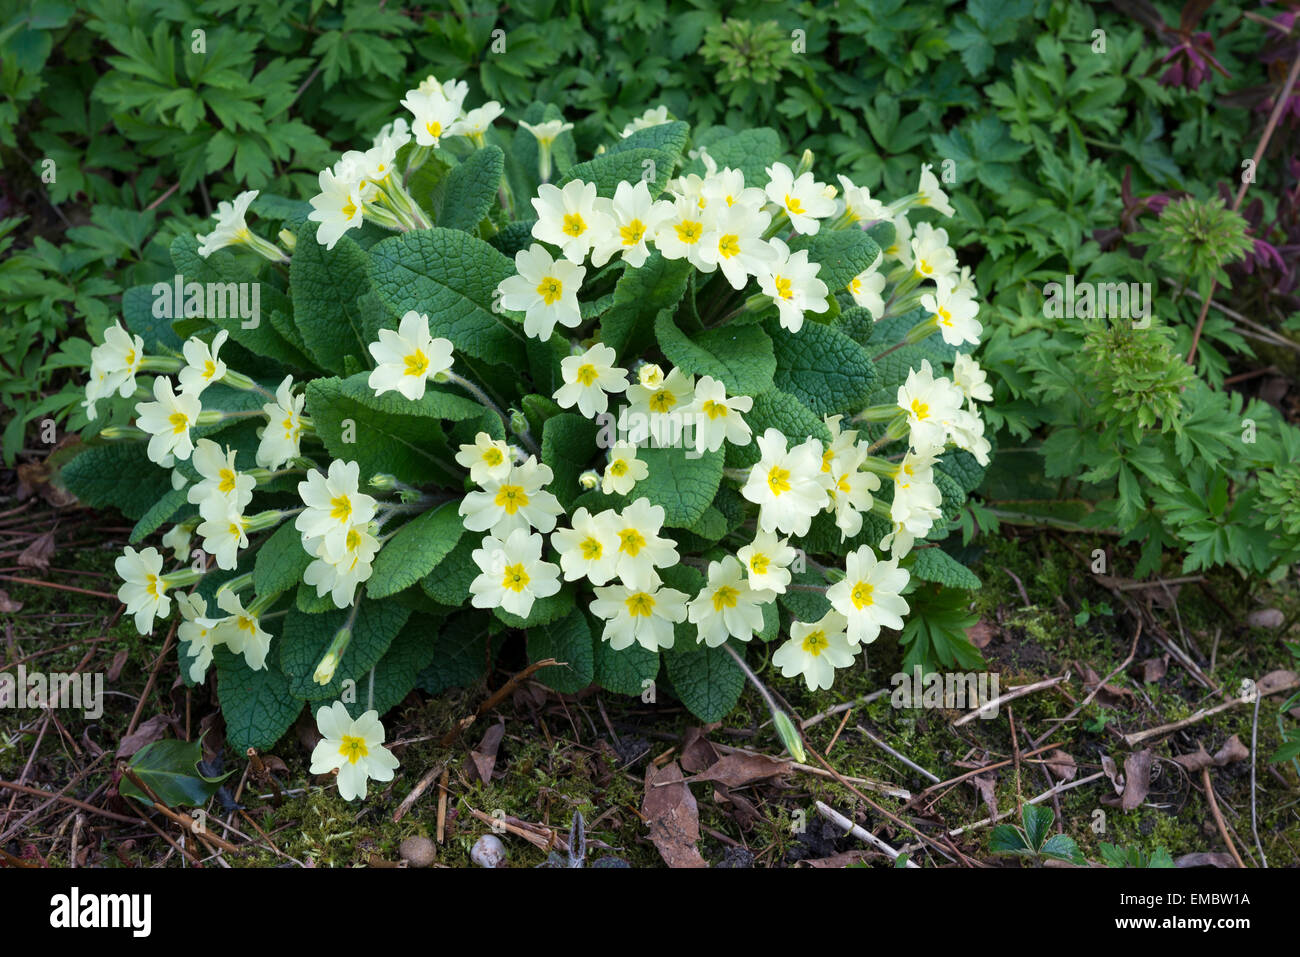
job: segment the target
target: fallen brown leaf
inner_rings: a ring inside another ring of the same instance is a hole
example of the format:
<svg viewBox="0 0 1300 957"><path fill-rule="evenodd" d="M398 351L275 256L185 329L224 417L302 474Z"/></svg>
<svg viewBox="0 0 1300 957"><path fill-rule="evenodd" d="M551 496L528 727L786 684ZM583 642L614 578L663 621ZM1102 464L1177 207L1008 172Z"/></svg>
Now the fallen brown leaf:
<svg viewBox="0 0 1300 957"><path fill-rule="evenodd" d="M1240 740L1237 735L1232 735L1212 757L1199 742L1197 752L1174 757L1174 760L1190 772L1196 772L1211 766L1218 767L1248 759L1250 755L1249 750Z"/></svg>
<svg viewBox="0 0 1300 957"><path fill-rule="evenodd" d="M33 568L43 572L48 570L51 558L55 550L54 530L49 530L37 537L19 554L17 561L20 566Z"/></svg>
<svg viewBox="0 0 1300 957"><path fill-rule="evenodd" d="M703 771L687 779L691 783L709 781L719 783L729 788L741 787L755 782L789 774L791 770L790 763L763 756L734 752L722 757Z"/></svg>
<svg viewBox="0 0 1300 957"><path fill-rule="evenodd" d="M1125 785L1121 803L1122 809L1129 812L1142 804L1150 790L1150 779L1154 756L1152 749L1143 749L1127 756L1124 763L1125 775Z"/></svg>
<svg viewBox="0 0 1300 957"><path fill-rule="evenodd" d="M155 715L140 724L132 734L122 739L118 747L117 758L127 758L135 754L148 744L161 740L172 723L166 715Z"/></svg>
<svg viewBox="0 0 1300 957"><path fill-rule="evenodd" d="M1247 616L1248 627L1273 630L1281 627L1286 618L1281 611L1275 608L1267 608L1250 612Z"/></svg>
<svg viewBox="0 0 1300 957"><path fill-rule="evenodd" d="M489 783L494 769L500 744L504 736L505 728L504 719L486 730L477 749L471 751L471 779L476 772L479 778L484 784Z"/></svg>
<svg viewBox="0 0 1300 957"><path fill-rule="evenodd" d="M10 598L9 594L4 589L0 589L0 613L15 613L21 610L23 603Z"/></svg>
<svg viewBox="0 0 1300 957"><path fill-rule="evenodd" d="M1187 854L1175 859L1174 863L1176 868L1212 867L1218 868L1233 869L1237 867L1236 863L1230 854L1219 852L1196 852Z"/></svg>
<svg viewBox="0 0 1300 957"><path fill-rule="evenodd" d="M1300 676L1296 672L1284 669L1280 669L1267 673L1256 682L1256 688L1259 693L1266 696L1280 692L1290 690L1300 684Z"/></svg>
<svg viewBox="0 0 1300 957"><path fill-rule="evenodd" d="M700 838L698 807L696 800L683 778L682 771L677 762L671 762L660 769L650 764L646 770L642 815L647 824L650 837L668 867L708 867L707 863L700 854L696 845Z"/></svg>
<svg viewBox="0 0 1300 957"><path fill-rule="evenodd" d="M976 624L967 629L967 638L976 649L984 649L998 631L997 626L984 619L980 619Z"/></svg>
<svg viewBox="0 0 1300 957"><path fill-rule="evenodd" d="M979 794L988 810L990 817L996 820L998 815L995 790L996 781L994 772L978 775L969 779Z"/></svg>
<svg viewBox="0 0 1300 957"><path fill-rule="evenodd" d="M1054 749L1046 755L1046 765L1050 773L1059 780L1065 781L1072 780L1077 774L1078 769L1074 757L1059 749Z"/></svg>
<svg viewBox="0 0 1300 957"><path fill-rule="evenodd" d="M685 734L681 754L680 763L684 771L695 773L703 771L719 761L719 755L713 745L705 736L703 729L698 727L689 727Z"/></svg>
<svg viewBox="0 0 1300 957"><path fill-rule="evenodd" d="M1164 656L1145 660L1135 665L1131 669L1144 684L1156 683L1166 675L1168 666L1168 657Z"/></svg>
<svg viewBox="0 0 1300 957"><path fill-rule="evenodd" d="M110 684L117 681L126 663L129 659L129 649L119 649L115 654L110 666L105 675L105 680Z"/></svg>

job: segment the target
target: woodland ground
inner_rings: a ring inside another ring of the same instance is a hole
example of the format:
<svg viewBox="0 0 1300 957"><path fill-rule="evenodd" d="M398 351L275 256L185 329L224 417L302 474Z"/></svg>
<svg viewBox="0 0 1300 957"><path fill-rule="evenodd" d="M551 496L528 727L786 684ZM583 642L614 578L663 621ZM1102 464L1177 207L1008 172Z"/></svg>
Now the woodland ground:
<svg viewBox="0 0 1300 957"><path fill-rule="evenodd" d="M1007 525L970 546L982 581L972 636L1000 677L1000 690L1066 676L1001 708L996 718L954 726L958 711L895 709L886 690L902 659L895 637L887 632L833 691L813 694L765 666L759 676L803 720L810 751L826 756L832 773L810 752L806 770L727 751L732 747L780 759L783 755L760 696L749 688L725 725L702 728L663 690L654 704L607 694L559 695L528 679L506 686L526 664L520 637L508 640L487 683L432 698L417 690L384 719L402 765L394 781L352 805L307 770L315 723L305 719L260 760L275 783L253 771L249 758L226 749L211 684L187 692L167 632L142 639L122 615L111 565L129 531L120 518L64 503L30 466L22 492L12 471L0 479L0 669L105 674L105 713L93 722L72 710L0 710L0 854L8 863L90 866L396 866L403 838L425 836L436 842L436 866L467 866L474 841L503 817L509 866L536 866L564 842L575 810L585 818L589 861L609 854L638 867L699 856L714 866L870 863L889 867L889 858L820 818L815 801L834 807L925 866L1020 866L1015 859L990 854L988 823L946 839L943 834L1000 814L1015 822L1018 804L1057 787L1043 802L1093 865L1101 864L1100 843L1168 853L1182 862L1235 866L1224 833L1247 865L1300 865L1300 785L1294 765L1267 761L1295 717L1277 713L1286 693L1238 704L1138 744L1124 740L1235 699L1244 680L1296 665L1283 641L1296 639L1300 592L1294 579L1250 594L1231 572L1138 584L1122 577L1126 555L1103 536ZM117 796L116 753L165 736L192 739L202 733L207 770L235 771L207 810L210 830L239 848L220 853L187 839L175 823ZM646 787L649 766L702 777L686 786ZM651 841L657 822L675 809L688 838ZM1173 760L1201 748L1218 759L1206 773ZM1107 549L1111 576L1092 574L1093 549ZM1103 765L1111 757L1125 784L1120 795ZM399 816L402 802L423 778L427 789ZM492 705L457 736L456 728L486 703ZM1252 739L1256 822L1252 831ZM699 840L688 839L697 814Z"/></svg>

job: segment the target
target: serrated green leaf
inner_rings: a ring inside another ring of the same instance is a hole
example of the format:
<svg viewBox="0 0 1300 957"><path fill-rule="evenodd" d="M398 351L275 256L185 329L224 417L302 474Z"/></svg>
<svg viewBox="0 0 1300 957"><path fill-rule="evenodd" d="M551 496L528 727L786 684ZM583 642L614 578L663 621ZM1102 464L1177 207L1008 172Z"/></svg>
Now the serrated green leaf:
<svg viewBox="0 0 1300 957"><path fill-rule="evenodd" d="M400 317L411 309L429 316L431 334L448 338L458 350L485 362L523 368L526 362L522 324L503 313L494 312L494 294L499 283L515 273L513 263L485 241L456 230L434 227L383 240L370 249L370 275L375 290L391 312Z"/></svg>
<svg viewBox="0 0 1300 957"><path fill-rule="evenodd" d="M473 232L488 214L497 198L504 172L504 155L501 149L491 144L472 153L467 159L450 171L440 187L434 190L437 224L445 228Z"/></svg>
<svg viewBox="0 0 1300 957"><path fill-rule="evenodd" d="M268 600L272 597L297 588L306 569L313 559L303 547L301 534L291 521L286 520L257 550L253 573L254 589L259 597Z"/></svg>
<svg viewBox="0 0 1300 957"><path fill-rule="evenodd" d="M544 684L561 693L570 694L577 693L591 684L595 673L593 636L587 618L581 610L574 609L566 616L549 624L529 628L527 636L527 649L530 662L551 658L565 664L542 669L535 673L536 678Z"/></svg>
<svg viewBox="0 0 1300 957"><path fill-rule="evenodd" d="M558 185L577 180L596 184L598 196L612 198L620 182L635 183L645 179L652 198L658 197L673 174L677 159L674 154L661 149L634 147L623 151L602 154L589 161L576 164L570 167ZM652 174L647 179L646 173Z"/></svg>
<svg viewBox="0 0 1300 957"><path fill-rule="evenodd" d="M679 640L662 655L676 695L693 715L703 722L720 721L730 712L739 699L744 687L746 677L723 647L710 648L705 644Z"/></svg>
<svg viewBox="0 0 1300 957"><path fill-rule="evenodd" d="M913 578L936 583L949 587L974 591L981 587L981 583L977 576L965 566L938 547L919 548L914 552L915 558L910 567L910 571Z"/></svg>
<svg viewBox="0 0 1300 957"><path fill-rule="evenodd" d="M214 655L217 677L217 691L226 728L227 744L237 753L244 753L250 746L262 750L271 748L293 724L302 710L303 702L289 693L287 677L271 661L266 668L254 671L248 667L242 656L233 655L223 647L218 647Z"/></svg>
<svg viewBox="0 0 1300 957"><path fill-rule="evenodd" d="M765 324L774 346L776 357L775 383L777 388L792 395L817 415L854 414L862 410L875 389L876 376L875 367L866 349L832 326L809 322L795 335L774 323Z"/></svg>
<svg viewBox="0 0 1300 957"><path fill-rule="evenodd" d="M410 609L391 601L361 598L352 627L352 637L344 652L331 681L324 685L317 684L312 676L336 633L347 621L354 609L339 609L321 614L305 614L297 609L290 609L285 617L280 642L280 665L289 682L289 691L296 697L314 701L341 697L344 681L351 680L360 688L369 671L383 655L410 615Z"/></svg>
<svg viewBox="0 0 1300 957"><path fill-rule="evenodd" d="M822 229L814 235L797 237L789 243L792 251L808 249L809 261L821 265L817 277L824 282L832 294L846 291L850 281L870 267L881 256L881 248L867 232L859 229L833 230Z"/></svg>
<svg viewBox="0 0 1300 957"><path fill-rule="evenodd" d="M454 549L464 531L463 522L458 512L458 502L451 501L424 512L403 526L383 545L374 562L372 574L366 585L366 594L373 598L382 598L409 587L427 574Z"/></svg>
<svg viewBox="0 0 1300 957"><path fill-rule="evenodd" d="M714 329L689 337L679 329L668 311L661 311L655 321L655 332L660 348L667 359L686 374L699 376L708 375L724 383L729 395L756 395L771 388L778 361L774 354L772 341L758 325L730 326Z"/></svg>
<svg viewBox="0 0 1300 957"><path fill-rule="evenodd" d="M641 449L637 456L648 465L648 476L636 484L632 495L648 499L651 505L663 506L665 513L664 525L668 527L689 528L699 521L717 493L723 470L723 450L698 455L693 450L671 449Z"/></svg>
<svg viewBox="0 0 1300 957"><path fill-rule="evenodd" d="M148 459L145 443L123 441L88 447L60 469L59 482L83 504L99 509L115 508L128 518L138 520L172 490L169 473Z"/></svg>
<svg viewBox="0 0 1300 957"><path fill-rule="evenodd" d="M345 374L345 357L352 356L364 363L368 361L367 345L377 339L377 330L371 327L359 303L360 297L369 291L368 255L347 235L340 238L332 250L316 242L316 222L305 222L298 231L297 244L290 263L290 277L293 305L293 320L308 353L320 368L335 374Z"/></svg>
<svg viewBox="0 0 1300 957"><path fill-rule="evenodd" d="M601 325L602 342L614 349L619 357L644 354L653 340L653 325L660 310L673 310L684 295L692 268L686 259L666 260L656 249L640 268L626 270L616 284L613 302L602 318Z"/></svg>

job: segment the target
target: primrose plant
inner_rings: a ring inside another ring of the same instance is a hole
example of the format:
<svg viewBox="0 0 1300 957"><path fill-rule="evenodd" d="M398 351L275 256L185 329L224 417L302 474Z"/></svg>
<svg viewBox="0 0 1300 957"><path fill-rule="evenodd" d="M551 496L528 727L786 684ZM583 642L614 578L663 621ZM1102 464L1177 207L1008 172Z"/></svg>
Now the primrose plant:
<svg viewBox="0 0 1300 957"><path fill-rule="evenodd" d="M171 243L175 277L125 293L122 318L92 353L84 450L63 468L63 482L89 505L117 507L138 523L117 567L121 596L142 635L175 613L183 677L197 684L213 673L232 746L270 747L310 703L328 746L312 766L337 770L344 797L364 796L366 778L388 780L394 767L378 718L418 686L431 694L479 679L505 640L522 633L530 660L554 659L537 677L561 693L597 686L654 701L662 663L670 691L703 721L722 720L738 700L756 650L813 692L826 689L884 629L901 630L911 668L979 659L955 626L978 579L941 547L989 458L978 406L992 395L971 352L981 335L975 286L933 218L954 215L939 179L923 166L916 191L887 204L843 176L819 180L809 152L790 162L772 129L692 131L658 107L582 162L556 107L535 103L507 134L496 102L468 109L466 84L428 78L401 101L407 112L384 127L368 150L344 153L306 203L247 191L220 205L212 230ZM776 725L797 754L793 724L781 713ZM166 526L161 548L136 546Z"/></svg>

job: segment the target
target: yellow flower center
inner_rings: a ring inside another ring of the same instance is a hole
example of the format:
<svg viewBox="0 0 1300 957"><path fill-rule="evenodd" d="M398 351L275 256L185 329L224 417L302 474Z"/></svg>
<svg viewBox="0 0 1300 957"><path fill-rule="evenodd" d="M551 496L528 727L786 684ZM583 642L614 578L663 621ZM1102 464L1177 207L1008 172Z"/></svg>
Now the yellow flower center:
<svg viewBox="0 0 1300 957"><path fill-rule="evenodd" d="M228 527L228 534L233 538L239 538L242 534L242 529L238 524L231 522Z"/></svg>
<svg viewBox="0 0 1300 957"><path fill-rule="evenodd" d="M704 402L702 406L703 410L710 420L714 420L728 415L728 408L726 404L710 399Z"/></svg>
<svg viewBox="0 0 1300 957"><path fill-rule="evenodd" d="M346 219L350 219L354 218L358 211L356 206L349 197L349 199L342 208L342 212Z"/></svg>
<svg viewBox="0 0 1300 957"><path fill-rule="evenodd" d="M924 259L919 259L917 265L918 271L924 275L929 275L933 272L933 268L929 262Z"/></svg>
<svg viewBox="0 0 1300 957"><path fill-rule="evenodd" d="M586 231L587 227L585 221L580 214L574 213L564 214L562 230L565 234L571 237L579 237Z"/></svg>
<svg viewBox="0 0 1300 957"><path fill-rule="evenodd" d="M679 241L685 244L693 244L697 243L702 233L702 224L697 221L691 221L687 220L679 223L674 226Z"/></svg>
<svg viewBox="0 0 1300 957"><path fill-rule="evenodd" d="M523 562L506 566L504 573L502 587L513 591L517 593L522 592L529 582L530 578L525 569Z"/></svg>
<svg viewBox="0 0 1300 957"><path fill-rule="evenodd" d="M859 581L853 588L851 592L851 598L854 605L859 610L870 605L874 604L873 594L874 588L872 585L864 581Z"/></svg>
<svg viewBox="0 0 1300 957"><path fill-rule="evenodd" d="M500 465L504 460L504 455L498 447L492 446L483 453L483 459L489 466L494 467Z"/></svg>
<svg viewBox="0 0 1300 957"><path fill-rule="evenodd" d="M829 643L824 631L820 629L809 633L804 638L801 645L803 651L816 657L820 655L823 649L827 648Z"/></svg>
<svg viewBox="0 0 1300 957"><path fill-rule="evenodd" d="M651 397L648 404L652 412L661 413L665 413L672 409L677 403L677 398L670 390L664 389L659 389Z"/></svg>
<svg viewBox="0 0 1300 957"><path fill-rule="evenodd" d="M207 379L211 379L215 374L216 369L215 362L210 359L205 362L202 374L202 378Z"/></svg>
<svg viewBox="0 0 1300 957"><path fill-rule="evenodd" d="M787 301L793 299L793 284L791 279L778 275L773 278L774 285L779 296Z"/></svg>
<svg viewBox="0 0 1300 957"><path fill-rule="evenodd" d="M576 375L576 379L578 383L584 386L590 386L597 380L599 373L595 366L590 363L585 363L579 366Z"/></svg>
<svg viewBox="0 0 1300 957"><path fill-rule="evenodd" d="M546 305L552 305L561 298L563 291L563 284L559 279L551 276L545 276L538 286L536 291L542 298Z"/></svg>
<svg viewBox="0 0 1300 957"><path fill-rule="evenodd" d="M918 420L926 420L929 416L929 405L918 399L914 399L911 404L911 410Z"/></svg>
<svg viewBox="0 0 1300 957"><path fill-rule="evenodd" d="M179 434L184 432L188 429L189 423L187 418L182 412L174 412L169 416L168 421L171 424L174 434Z"/></svg>
<svg viewBox="0 0 1300 957"><path fill-rule="evenodd" d="M353 509L352 504L348 495L339 495L330 499L330 503L331 509L330 514L331 518L341 523L346 523L350 518Z"/></svg>
<svg viewBox="0 0 1300 957"><path fill-rule="evenodd" d="M440 122L436 121L433 121L426 124L426 130L429 134L431 136L436 139L442 135L442 126Z"/></svg>
<svg viewBox="0 0 1300 957"><path fill-rule="evenodd" d="M625 598L625 604L631 617L651 617L656 600L652 596L644 592L637 592Z"/></svg>
<svg viewBox="0 0 1300 957"><path fill-rule="evenodd" d="M421 377L425 376L429 367L429 359L422 350L416 349L414 352L404 357L404 375L409 376Z"/></svg>
<svg viewBox="0 0 1300 957"><path fill-rule="evenodd" d="M498 491L494 500L496 505L504 509L507 515L513 515L522 507L527 505L529 500L523 488L516 485L502 485Z"/></svg>
<svg viewBox="0 0 1300 957"><path fill-rule="evenodd" d="M712 604L715 612L720 612L725 608L732 608L736 606L739 594L738 590L730 586L723 585L716 589L712 597Z"/></svg>
<svg viewBox="0 0 1300 957"><path fill-rule="evenodd" d="M835 452L833 448L828 448L823 452L821 472L830 472L831 464L835 456Z"/></svg>
<svg viewBox="0 0 1300 957"><path fill-rule="evenodd" d="M583 558L589 561L597 561L603 556L603 545L599 540L593 537L588 537L580 543L580 550Z"/></svg>
<svg viewBox="0 0 1300 957"><path fill-rule="evenodd" d="M796 214L802 214L805 210L800 200L787 194L785 197L785 204L789 212Z"/></svg>
<svg viewBox="0 0 1300 957"><path fill-rule="evenodd" d="M790 491L791 487L790 478L790 471L779 466L775 466L770 469L767 479L767 483L773 495L778 496L785 492Z"/></svg>
<svg viewBox="0 0 1300 957"><path fill-rule="evenodd" d="M151 597L158 598L165 591L166 583L158 576L150 573L146 578L146 583L145 587L147 592Z"/></svg>
<svg viewBox="0 0 1300 957"><path fill-rule="evenodd" d="M224 468L219 470L218 475L218 490L224 494L228 494L235 490L236 486L236 474L234 470L229 468Z"/></svg>
<svg viewBox="0 0 1300 957"><path fill-rule="evenodd" d="M752 556L749 561L749 568L752 573L759 575L766 574L771 562L770 557L764 554L758 553Z"/></svg>
<svg viewBox="0 0 1300 957"><path fill-rule="evenodd" d="M358 549L361 543L361 532L356 528L350 528L345 538L345 547L347 551L354 552Z"/></svg>
<svg viewBox="0 0 1300 957"><path fill-rule="evenodd" d="M620 544L620 550L632 557L636 557L639 552L646 544L646 540L640 532L633 528L626 528L619 532Z"/></svg>
<svg viewBox="0 0 1300 957"><path fill-rule="evenodd" d="M629 466L626 460L622 459L615 459L609 466L610 473L617 477L622 477L628 471Z"/></svg>
<svg viewBox="0 0 1300 957"><path fill-rule="evenodd" d="M861 289L861 281L857 278L855 278L850 281L849 286L850 291L855 294L860 293Z"/></svg>
<svg viewBox="0 0 1300 957"><path fill-rule="evenodd" d="M640 243L646 231L645 225L638 219L634 219L625 226L620 227L619 231L623 246L634 246Z"/></svg>
<svg viewBox="0 0 1300 957"><path fill-rule="evenodd" d="M732 258L741 252L737 234L727 234L720 238L718 244L719 254L726 258Z"/></svg>
<svg viewBox="0 0 1300 957"><path fill-rule="evenodd" d="M938 313L941 323L946 326L951 326L952 322L952 315L949 310L941 306L938 309Z"/></svg>
<svg viewBox="0 0 1300 957"><path fill-rule="evenodd" d="M364 739L358 736L344 735L339 752L350 763L355 765L360 759L369 755Z"/></svg>
<svg viewBox="0 0 1300 957"><path fill-rule="evenodd" d="M846 474L840 478L836 485L837 492L845 493L849 493L853 490Z"/></svg>

